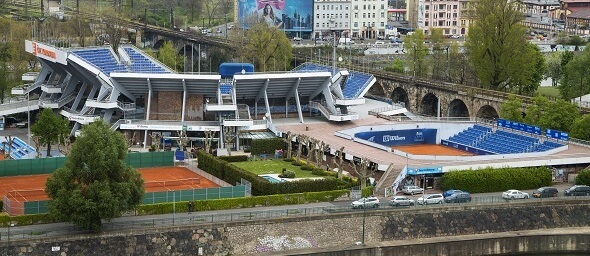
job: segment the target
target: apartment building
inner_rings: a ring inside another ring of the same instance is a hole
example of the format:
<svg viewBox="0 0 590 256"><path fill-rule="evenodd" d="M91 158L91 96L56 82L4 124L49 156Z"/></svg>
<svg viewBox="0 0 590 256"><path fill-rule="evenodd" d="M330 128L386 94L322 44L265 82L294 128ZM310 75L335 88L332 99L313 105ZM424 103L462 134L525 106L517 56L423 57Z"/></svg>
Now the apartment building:
<svg viewBox="0 0 590 256"><path fill-rule="evenodd" d="M431 0L424 0L424 12L422 22L422 28L425 32L425 34L429 34L431 29L437 28L442 29L444 35L456 35L460 33L460 2L456 0L443 1Z"/></svg>
<svg viewBox="0 0 590 256"><path fill-rule="evenodd" d="M346 37L350 37L352 20L351 19L351 6L352 0L314 0L314 27L313 38L321 38L328 37L333 31L337 33L338 36Z"/></svg>
<svg viewBox="0 0 590 256"><path fill-rule="evenodd" d="M387 22L388 1L384 0L351 0L352 8L351 12L352 20L352 27L351 29L353 37L371 38L375 38L379 35L384 35Z"/></svg>

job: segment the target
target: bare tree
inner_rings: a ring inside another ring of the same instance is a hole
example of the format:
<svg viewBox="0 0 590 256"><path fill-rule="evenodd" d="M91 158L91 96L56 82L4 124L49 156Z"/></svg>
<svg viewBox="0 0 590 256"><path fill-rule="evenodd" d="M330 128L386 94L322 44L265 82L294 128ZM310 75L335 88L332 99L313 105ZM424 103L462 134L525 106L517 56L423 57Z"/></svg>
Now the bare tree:
<svg viewBox="0 0 590 256"><path fill-rule="evenodd" d="M5 159L10 159L11 150L13 141L12 140L12 136L10 135L6 136L5 137L6 142L8 145L8 149L9 150L5 151Z"/></svg>
<svg viewBox="0 0 590 256"><path fill-rule="evenodd" d="M311 138L308 140L310 141L309 145L309 149L307 155L307 164L316 163L316 161L314 161L315 155L316 157L317 146L319 142L318 140Z"/></svg>
<svg viewBox="0 0 590 256"><path fill-rule="evenodd" d="M179 131L178 132L178 138L175 140L177 140L177 144L179 148L179 149L184 150L184 147L188 141L187 132L183 130Z"/></svg>
<svg viewBox="0 0 590 256"><path fill-rule="evenodd" d="M359 179L361 183L361 189L364 189L366 186L366 179L372 176L375 171L375 169L371 164L370 160L369 160L365 157L364 156L358 164L353 161L350 165L352 169L353 175L357 176Z"/></svg>
<svg viewBox="0 0 590 256"><path fill-rule="evenodd" d="M41 136L35 135L34 136L33 134L32 139L35 144L36 158L41 158L41 154L40 149L42 145L41 140Z"/></svg>
<svg viewBox="0 0 590 256"><path fill-rule="evenodd" d="M322 164L323 158L325 152L329 147L330 146L323 141L320 141L318 145L318 147L316 151L316 157L318 168Z"/></svg>
<svg viewBox="0 0 590 256"><path fill-rule="evenodd" d="M215 136L215 131L208 130L204 132L205 134L204 144L205 148L205 152L210 153L211 153L211 147L212 141Z"/></svg>
<svg viewBox="0 0 590 256"><path fill-rule="evenodd" d="M236 137L236 135L235 130L231 127L225 126L223 132L223 138L224 144L227 150L228 154L228 156L231 156L231 148L228 148L228 145L233 142Z"/></svg>
<svg viewBox="0 0 590 256"><path fill-rule="evenodd" d="M160 150L161 141L162 137L161 133L153 133L149 135L152 140L152 144L155 146L156 152Z"/></svg>
<svg viewBox="0 0 590 256"><path fill-rule="evenodd" d="M297 136L298 145L297 156L296 160L298 164L300 162L300 158L302 153L303 147L306 147L307 149L307 145L309 142L309 137L305 135L300 135L302 134L298 135Z"/></svg>
<svg viewBox="0 0 590 256"><path fill-rule="evenodd" d="M338 168L338 178L340 179L342 178L344 162L344 147L342 147L336 152L336 156L332 159L333 164Z"/></svg>
<svg viewBox="0 0 590 256"><path fill-rule="evenodd" d="M292 157L292 143L293 139L295 136L295 134L294 134L289 131L288 131L284 140L287 144L287 150L286 155L288 159L291 159Z"/></svg>
<svg viewBox="0 0 590 256"><path fill-rule="evenodd" d="M78 15L75 15L74 18L68 21L69 28L68 31L75 36L80 47L85 47L86 45L86 37L90 36L91 34L90 24L88 20L80 18Z"/></svg>
<svg viewBox="0 0 590 256"><path fill-rule="evenodd" d="M57 146L58 147L58 151L62 153L64 156L68 156L70 154L72 146L72 142L70 137L69 134L63 134L59 140L59 142Z"/></svg>
<svg viewBox="0 0 590 256"><path fill-rule="evenodd" d="M128 148L132 147L135 143L136 141L137 131L134 131L132 132L128 130L126 131L125 132L125 140Z"/></svg>

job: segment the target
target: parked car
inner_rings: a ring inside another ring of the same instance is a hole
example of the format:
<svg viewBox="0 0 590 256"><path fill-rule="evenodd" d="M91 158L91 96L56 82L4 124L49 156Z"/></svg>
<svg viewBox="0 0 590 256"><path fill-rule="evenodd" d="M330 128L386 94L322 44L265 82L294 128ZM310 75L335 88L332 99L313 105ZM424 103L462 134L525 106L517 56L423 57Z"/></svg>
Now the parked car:
<svg viewBox="0 0 590 256"><path fill-rule="evenodd" d="M26 122L19 122L15 124L15 127L20 128L26 128L28 127L28 123Z"/></svg>
<svg viewBox="0 0 590 256"><path fill-rule="evenodd" d="M356 201L352 202L351 206L355 209L358 208L375 208L379 207L380 202L378 198L374 197L365 197L367 198L362 198Z"/></svg>
<svg viewBox="0 0 590 256"><path fill-rule="evenodd" d="M470 193L461 191L457 192L456 192L444 198L445 203L464 203L471 202L471 197Z"/></svg>
<svg viewBox="0 0 590 256"><path fill-rule="evenodd" d="M376 40L375 45L382 45L386 43L382 41L381 41L377 41Z"/></svg>
<svg viewBox="0 0 590 256"><path fill-rule="evenodd" d="M378 35L377 38L379 40L384 40L385 38L385 36L383 35Z"/></svg>
<svg viewBox="0 0 590 256"><path fill-rule="evenodd" d="M417 186L413 185L414 186L405 186L402 188L402 192L405 194L411 194L411 195L423 193L424 190L421 188Z"/></svg>
<svg viewBox="0 0 590 256"><path fill-rule="evenodd" d="M450 36L452 37L450 38L456 39L460 38L460 36L455 34L454 34Z"/></svg>
<svg viewBox="0 0 590 256"><path fill-rule="evenodd" d="M558 196L558 191L556 188L552 187L541 187L533 192L532 195L535 198L539 198L554 197Z"/></svg>
<svg viewBox="0 0 590 256"><path fill-rule="evenodd" d="M457 193L464 192L460 190L450 189L451 190L447 190L443 192L443 195L445 198L454 194Z"/></svg>
<svg viewBox="0 0 590 256"><path fill-rule="evenodd" d="M509 190L505 192L503 192L502 197L503 198L508 200L521 199L527 199L530 197L528 193L517 190Z"/></svg>
<svg viewBox="0 0 590 256"><path fill-rule="evenodd" d="M389 40L391 41L389 42L394 43L403 43L403 40L399 38L393 38Z"/></svg>
<svg viewBox="0 0 590 256"><path fill-rule="evenodd" d="M423 196L419 198L418 198L416 202L420 205L435 204L442 204L444 200L444 198L442 194L427 194Z"/></svg>
<svg viewBox="0 0 590 256"><path fill-rule="evenodd" d="M564 191L564 195L567 196L590 196L590 187L585 185L575 185Z"/></svg>
<svg viewBox="0 0 590 256"><path fill-rule="evenodd" d="M297 36L292 39L295 41L301 41L304 40L300 37L297 37Z"/></svg>
<svg viewBox="0 0 590 256"><path fill-rule="evenodd" d="M405 196L395 196L390 200L389 204L392 206L413 206L415 203L415 201Z"/></svg>

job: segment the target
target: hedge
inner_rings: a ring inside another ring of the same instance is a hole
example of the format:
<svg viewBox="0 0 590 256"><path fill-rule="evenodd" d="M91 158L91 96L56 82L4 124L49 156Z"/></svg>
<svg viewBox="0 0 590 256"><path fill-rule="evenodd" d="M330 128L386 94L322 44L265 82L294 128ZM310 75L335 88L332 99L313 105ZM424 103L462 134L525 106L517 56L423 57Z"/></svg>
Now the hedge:
<svg viewBox="0 0 590 256"><path fill-rule="evenodd" d="M488 168L477 170L468 170L447 172L442 176L441 183L443 190L454 189L464 190L473 193L498 192L513 189L517 189L521 190L528 189L532 189L544 186L548 186L552 184L552 175L550 170L546 167L512 168L502 168L496 169L489 167Z"/></svg>
<svg viewBox="0 0 590 256"><path fill-rule="evenodd" d="M57 222L48 214L28 214L26 215L12 216L4 215L0 215L0 227L7 227L11 223L18 226L31 225L49 223Z"/></svg>
<svg viewBox="0 0 590 256"><path fill-rule="evenodd" d="M589 185L590 187L590 169L585 169L581 171L580 171L576 177L575 182L576 185Z"/></svg>
<svg viewBox="0 0 590 256"><path fill-rule="evenodd" d="M285 142L280 138L274 138L270 139L266 139L252 140L251 148L251 152L253 155L264 154L275 154L275 150L280 149L284 149L285 145Z"/></svg>
<svg viewBox="0 0 590 256"><path fill-rule="evenodd" d="M259 196L263 195L286 194L309 192L330 191L344 189L356 185L352 182L346 181L331 177L320 179L304 179L291 182L275 183L271 183L265 179L253 173L244 170L225 161L203 152L199 150L198 155L198 164L199 168L208 173L231 184L238 184L242 178L252 183L252 195Z"/></svg>
<svg viewBox="0 0 590 256"><path fill-rule="evenodd" d="M237 198L233 198L195 201L195 211L205 211L220 210L242 208L250 208L258 206L277 206L284 205L303 204L321 202L331 202L340 197L346 194L348 197L350 192L349 190L336 190L334 191L312 192L306 193L284 194ZM173 213L174 209L178 212L184 212L188 211L188 201L181 202L171 203L167 203L144 205L137 206L137 215L147 215Z"/></svg>
<svg viewBox="0 0 590 256"><path fill-rule="evenodd" d="M221 156L218 158L227 162L243 162L248 161L248 156L246 155L240 155L236 156Z"/></svg>

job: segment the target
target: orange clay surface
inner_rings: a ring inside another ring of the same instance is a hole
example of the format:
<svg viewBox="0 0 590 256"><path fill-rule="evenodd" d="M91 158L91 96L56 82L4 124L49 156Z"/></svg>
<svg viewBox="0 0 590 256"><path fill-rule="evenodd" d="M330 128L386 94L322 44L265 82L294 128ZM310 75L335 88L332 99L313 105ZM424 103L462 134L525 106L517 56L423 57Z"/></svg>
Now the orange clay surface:
<svg viewBox="0 0 590 256"><path fill-rule="evenodd" d="M219 187L217 184L183 167L158 167L152 168L137 169L146 183L146 192L153 192L179 190L196 189ZM47 200L48 198L44 191L45 184L49 174L33 175L5 177L0 177L0 199L8 194L9 199L19 201L32 201ZM171 186L165 186L166 183Z"/></svg>
<svg viewBox="0 0 590 256"><path fill-rule="evenodd" d="M440 145L426 144L428 145L414 145L402 146L392 147L392 149L395 149L415 155L426 155L449 156L472 156L473 154L468 152L448 147Z"/></svg>

